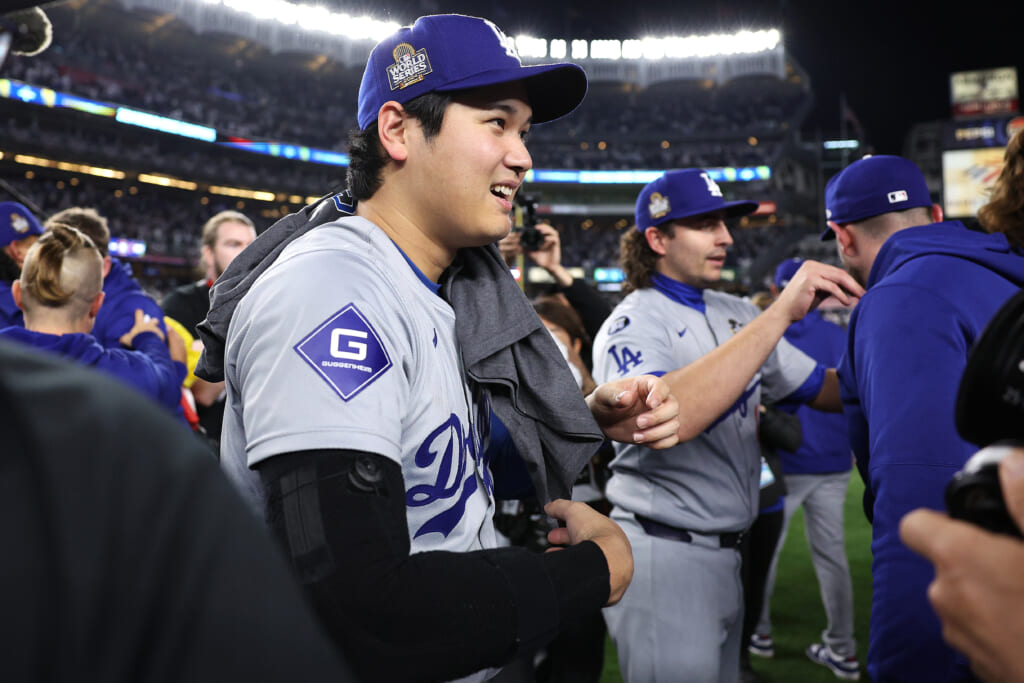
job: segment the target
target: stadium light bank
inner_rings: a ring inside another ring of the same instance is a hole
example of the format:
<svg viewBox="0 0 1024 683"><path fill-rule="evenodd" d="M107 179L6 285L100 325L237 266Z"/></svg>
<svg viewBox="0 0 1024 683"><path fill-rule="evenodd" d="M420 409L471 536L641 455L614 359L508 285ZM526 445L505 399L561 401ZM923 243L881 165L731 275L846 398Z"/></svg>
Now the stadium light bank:
<svg viewBox="0 0 1024 683"><path fill-rule="evenodd" d="M547 39L521 35L512 38L520 57L525 59L621 60L643 60L648 61L701 58L758 53L776 49L782 41L781 33L776 29L753 31L745 30L729 34L694 35L683 37L650 37L639 39L607 40L583 40ZM279 0L190 0L196 4L208 6L218 5L265 20L272 20L313 33L329 33L355 41L379 41L400 27L399 23L331 11L325 8Z"/></svg>

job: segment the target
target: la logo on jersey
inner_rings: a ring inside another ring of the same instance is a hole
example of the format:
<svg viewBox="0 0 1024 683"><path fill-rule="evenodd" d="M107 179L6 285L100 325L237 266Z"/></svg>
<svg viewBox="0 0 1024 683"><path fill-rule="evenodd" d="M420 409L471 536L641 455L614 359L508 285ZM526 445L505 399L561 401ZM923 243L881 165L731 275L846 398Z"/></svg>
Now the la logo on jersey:
<svg viewBox="0 0 1024 683"><path fill-rule="evenodd" d="M653 221L664 216L670 211L670 203L668 198L657 192L651 194L648 207L649 215Z"/></svg>
<svg viewBox="0 0 1024 683"><path fill-rule="evenodd" d="M701 173L700 176L705 182L710 195L716 197L722 197L722 191L716 182L706 173Z"/></svg>
<svg viewBox="0 0 1024 683"><path fill-rule="evenodd" d="M432 73L431 64L425 49L416 50L413 46L407 43L401 43L392 50L395 63L386 67L390 87L392 91L405 88L416 83L423 81L426 75Z"/></svg>
<svg viewBox="0 0 1024 683"><path fill-rule="evenodd" d="M392 367L392 362L377 333L363 315L353 304L349 304L329 318L295 346L294 350L314 369L346 403Z"/></svg>

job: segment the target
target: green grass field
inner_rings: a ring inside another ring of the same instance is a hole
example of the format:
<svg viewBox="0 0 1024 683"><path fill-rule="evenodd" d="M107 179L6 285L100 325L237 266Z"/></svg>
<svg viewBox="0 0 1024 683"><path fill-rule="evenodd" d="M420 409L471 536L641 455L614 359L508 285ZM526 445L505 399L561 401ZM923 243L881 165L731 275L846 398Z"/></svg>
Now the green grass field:
<svg viewBox="0 0 1024 683"><path fill-rule="evenodd" d="M826 622L804 532L803 510L794 515L780 559L775 593L772 602L773 633L775 656L771 659L752 657L752 666L766 683L834 683L839 680L827 668L811 663L804 654L805 647L818 640ZM870 549L871 529L862 511L861 500L864 485L855 471L851 476L845 511L846 542L854 589L855 611L855 632L858 642L858 657L862 666L861 681L869 681L863 668L867 645L871 595L871 556ZM606 660L601 683L622 683L614 647L609 640L606 647Z"/></svg>

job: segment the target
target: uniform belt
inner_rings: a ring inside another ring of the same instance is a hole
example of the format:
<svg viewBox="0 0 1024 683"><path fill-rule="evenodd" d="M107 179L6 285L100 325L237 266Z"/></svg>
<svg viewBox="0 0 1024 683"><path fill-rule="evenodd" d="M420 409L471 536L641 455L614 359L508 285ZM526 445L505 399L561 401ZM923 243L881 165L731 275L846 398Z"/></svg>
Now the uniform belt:
<svg viewBox="0 0 1024 683"><path fill-rule="evenodd" d="M636 520L649 535L668 540L673 540L688 543L695 543L695 536L711 539L717 538L719 548L737 548L742 538L744 532L730 532L719 534L706 534L675 527L638 515L634 515Z"/></svg>

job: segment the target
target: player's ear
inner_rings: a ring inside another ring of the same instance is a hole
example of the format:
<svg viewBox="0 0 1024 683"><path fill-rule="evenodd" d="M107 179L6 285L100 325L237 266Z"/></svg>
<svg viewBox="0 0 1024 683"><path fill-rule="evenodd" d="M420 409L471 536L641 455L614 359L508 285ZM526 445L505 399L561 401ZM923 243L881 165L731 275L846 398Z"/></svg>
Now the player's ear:
<svg viewBox="0 0 1024 683"><path fill-rule="evenodd" d="M668 250L667 242L670 237L656 227L650 226L643 233L649 247L658 255L665 255Z"/></svg>
<svg viewBox="0 0 1024 683"><path fill-rule="evenodd" d="M89 314L89 319L94 320L100 309L105 298L105 293L101 290L93 300L90 305Z"/></svg>
<svg viewBox="0 0 1024 683"><path fill-rule="evenodd" d="M939 204L933 203L930 209L930 214L933 222L942 222L944 218L943 210Z"/></svg>
<svg viewBox="0 0 1024 683"><path fill-rule="evenodd" d="M22 301L22 293L20 280L16 279L11 283L11 295L18 309L24 311L24 307Z"/></svg>
<svg viewBox="0 0 1024 683"><path fill-rule="evenodd" d="M408 135L413 118L406 114L403 107L398 103L391 100L382 105L378 113L378 133L381 144L388 156L392 159L398 161L405 161L408 157Z"/></svg>
<svg viewBox="0 0 1024 683"><path fill-rule="evenodd" d="M851 255L856 252L856 247L851 230L848 226L838 224L833 221L829 221L828 224L835 234L838 247L842 254Z"/></svg>

